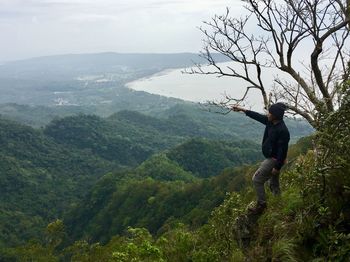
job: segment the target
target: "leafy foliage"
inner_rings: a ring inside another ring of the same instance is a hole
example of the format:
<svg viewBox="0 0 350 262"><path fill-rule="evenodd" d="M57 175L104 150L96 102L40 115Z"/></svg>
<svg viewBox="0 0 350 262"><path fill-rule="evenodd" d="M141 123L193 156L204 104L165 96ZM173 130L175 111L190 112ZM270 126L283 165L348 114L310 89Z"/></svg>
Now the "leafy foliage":
<svg viewBox="0 0 350 262"><path fill-rule="evenodd" d="M27 239L37 234L37 230L63 211L69 204L74 202L84 195L84 190L92 186L97 178L116 165L86 151L75 149L68 149L42 134L42 132L10 121L0 120L0 157L1 161L0 168L0 183L2 190L0 196L0 224L1 230L0 245L5 245L17 243L22 239Z"/></svg>
<svg viewBox="0 0 350 262"><path fill-rule="evenodd" d="M107 118L89 115L79 115L54 120L44 129L35 129L4 119L0 119L0 153L1 165L0 185L3 189L0 195L0 219L1 223L0 246L16 245L35 236L43 237L38 230L52 220L62 216L64 212L72 208L89 192L91 188L102 175L115 170L122 170L126 168L135 167L153 154L174 146L195 134L187 127L180 132L181 126L176 127L182 136L169 131L174 129L174 124L167 120L158 119L132 112L124 111ZM188 172L178 163L170 159L164 154L159 154L146 161L135 171L126 175L140 179L150 177L157 180L171 181L180 180L188 182L195 180L195 174ZM249 152L256 155L257 145L252 143ZM223 165L219 162L210 164L218 169ZM249 158L241 158L237 163L247 162ZM205 134L211 138L214 132L210 131ZM235 161L229 164L237 165ZM251 156L253 160L257 156Z"/></svg>
<svg viewBox="0 0 350 262"><path fill-rule="evenodd" d="M185 169L200 177L208 177L216 175L225 168L231 166L238 166L247 163L255 162L261 158L260 149L254 145L254 143L247 141L232 142L220 141L215 141L215 142L198 139L193 139L179 146L167 153L167 156L171 159L177 162Z"/></svg>
<svg viewBox="0 0 350 262"><path fill-rule="evenodd" d="M197 228L206 222L212 209L222 202L227 191L234 190L240 190L245 184L244 174L246 168L233 168L225 170L220 174L209 179L198 179L192 173L185 171L175 162L168 159L165 155L161 154L146 161L137 168L123 173L108 174L101 179L83 202L66 216L65 220L71 235L75 239L88 236L96 241L105 242L114 235L122 233L128 226L137 227L145 227L152 233L160 233L178 222L186 223L193 228Z"/></svg>

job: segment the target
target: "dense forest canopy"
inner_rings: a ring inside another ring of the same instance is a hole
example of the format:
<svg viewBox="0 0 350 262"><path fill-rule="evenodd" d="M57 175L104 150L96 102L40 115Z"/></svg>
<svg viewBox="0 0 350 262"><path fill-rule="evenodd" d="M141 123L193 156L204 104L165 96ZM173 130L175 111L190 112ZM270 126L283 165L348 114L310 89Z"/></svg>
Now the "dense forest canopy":
<svg viewBox="0 0 350 262"><path fill-rule="evenodd" d="M189 261L243 261L247 258L257 261L319 261L323 260L336 261L347 261L350 252L349 239L350 235L349 178L349 138L350 114L349 85L345 83L346 96L339 110L325 120L320 131L311 136L300 139L289 151L290 162L283 171L282 188L283 194L277 198L268 193L269 208L262 216L253 218L246 215L246 209L254 198L254 191L250 182L252 173L256 168L255 164L232 168L226 168L208 177L212 173L202 173L202 166L195 163L205 163L205 159L217 159L218 155L226 161L230 161L230 153L237 153L231 165L234 166L238 156L245 157L240 151L234 150L241 145L252 150L247 156L251 157L257 152L254 143L245 141L229 142L195 138L153 156L135 168L130 168L123 171L113 171L100 177L84 198L66 212L63 219L53 220L43 232L41 239L32 240L16 247L3 247L0 254L2 260L9 261L24 260L63 261ZM207 170L220 170L219 161L209 161ZM42 138L43 133L29 128L30 133L39 133ZM315 143L318 154L313 151ZM29 127L16 126L23 130ZM80 141L77 148L82 149ZM23 222L29 223L24 216ZM19 161L13 157L11 161ZM212 149L222 147L217 151Z"/></svg>
<svg viewBox="0 0 350 262"><path fill-rule="evenodd" d="M37 129L6 119L0 119L0 142L1 172L0 183L3 189L0 195L1 201L1 246L15 245L40 234L41 229L50 221L75 208L79 203L95 186L101 177L110 172L122 172L120 178L128 177L132 180L152 178L156 181L183 181L184 183L196 181L201 178L217 176L225 167L232 167L247 163L253 163L260 158L258 142L251 142L242 139L247 135L254 136L257 130L249 129L239 140L240 128L227 129L227 124L217 125L221 121L213 116L204 118L206 113L191 106L187 107L178 106L169 112L158 118L131 111L122 111L105 118L94 115L78 115L55 119L44 128ZM295 138L311 131L306 124L291 121L292 125L305 125L305 129L298 131ZM162 227L158 222L157 227Z"/></svg>

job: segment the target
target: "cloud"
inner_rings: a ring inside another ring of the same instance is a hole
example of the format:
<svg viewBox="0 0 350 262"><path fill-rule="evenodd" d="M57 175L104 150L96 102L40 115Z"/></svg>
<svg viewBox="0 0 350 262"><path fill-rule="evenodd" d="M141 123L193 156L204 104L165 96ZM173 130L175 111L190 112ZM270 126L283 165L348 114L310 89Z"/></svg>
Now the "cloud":
<svg viewBox="0 0 350 262"><path fill-rule="evenodd" d="M64 17L66 21L88 21L111 20L114 16L125 13L144 12L142 13L151 12L155 13L158 12L171 13L175 12L179 15L183 14L196 13L202 12L206 13L213 8L224 7L228 5L241 5L241 0L236 0L232 1L226 0L165 0L162 1L158 0L97 0L0 0L0 16L2 20L9 19L19 19L32 18L33 16L50 18L56 18L60 20Z"/></svg>
<svg viewBox="0 0 350 262"><path fill-rule="evenodd" d="M84 13L80 14L76 14L69 16L63 18L62 21L65 22L79 22L77 23L84 22L99 22L114 21L118 20L118 17L117 16L101 14L87 13Z"/></svg>
<svg viewBox="0 0 350 262"><path fill-rule="evenodd" d="M224 12L227 5L231 6L233 13L241 13L242 0L0 0L0 28L2 35L0 60L16 59L34 56L68 53L98 52L103 51L130 52L185 52L189 51L196 52L201 49L201 35L198 29L203 20L208 20L215 14Z"/></svg>
<svg viewBox="0 0 350 262"><path fill-rule="evenodd" d="M38 20L37 16L33 16L32 19L32 23L37 24L39 23L39 18Z"/></svg>

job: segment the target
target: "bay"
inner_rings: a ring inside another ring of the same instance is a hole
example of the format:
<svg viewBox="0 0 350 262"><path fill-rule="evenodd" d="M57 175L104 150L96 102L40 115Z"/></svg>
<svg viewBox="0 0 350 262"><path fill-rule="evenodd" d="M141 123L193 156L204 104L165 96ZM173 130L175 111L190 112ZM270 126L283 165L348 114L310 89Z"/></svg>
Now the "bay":
<svg viewBox="0 0 350 262"><path fill-rule="evenodd" d="M218 77L214 75L203 75L182 73L187 69L174 69L172 70L166 70L146 78L140 79L127 83L127 87L138 91L143 91L164 96L178 98L184 100L196 102L219 101L223 100L227 95L236 98L241 98L250 84L243 80L231 77ZM240 104L241 106L258 111L263 111L263 103L260 91L255 89L251 89L248 94L246 101ZM273 77L271 72L266 72L263 76L264 83L273 83ZM223 63L219 65L227 69L227 66L235 66L231 63Z"/></svg>

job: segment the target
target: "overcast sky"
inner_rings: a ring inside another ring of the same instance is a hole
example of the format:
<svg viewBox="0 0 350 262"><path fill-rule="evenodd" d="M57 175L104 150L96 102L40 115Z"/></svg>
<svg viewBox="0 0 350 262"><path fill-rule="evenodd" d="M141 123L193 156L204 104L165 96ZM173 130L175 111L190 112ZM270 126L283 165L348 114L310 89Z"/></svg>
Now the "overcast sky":
<svg viewBox="0 0 350 262"><path fill-rule="evenodd" d="M208 20L215 14L224 14L226 6L231 8L231 14L241 15L243 9L241 0L0 0L0 62L38 56L71 53L85 53L110 51L119 52L198 52L202 45L202 35L198 29L204 20Z"/></svg>

